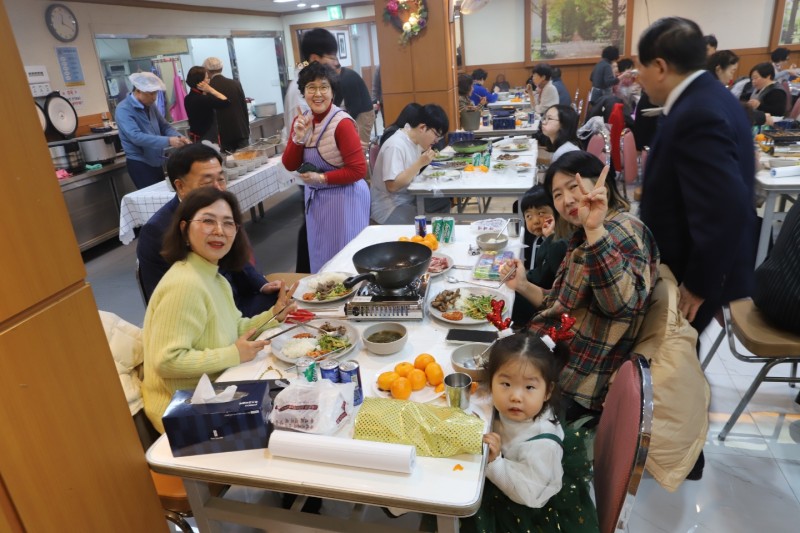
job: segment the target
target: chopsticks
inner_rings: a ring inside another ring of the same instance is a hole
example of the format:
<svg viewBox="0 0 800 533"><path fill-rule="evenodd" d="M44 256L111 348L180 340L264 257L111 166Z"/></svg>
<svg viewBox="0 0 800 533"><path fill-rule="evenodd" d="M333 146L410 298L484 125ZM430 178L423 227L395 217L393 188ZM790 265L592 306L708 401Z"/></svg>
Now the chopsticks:
<svg viewBox="0 0 800 533"><path fill-rule="evenodd" d="M338 348L329 352L320 355L312 359L315 363L326 359L332 355L345 349L350 346L343 346L345 347ZM295 364L285 369L285 371L289 371L294 369L298 366Z"/></svg>

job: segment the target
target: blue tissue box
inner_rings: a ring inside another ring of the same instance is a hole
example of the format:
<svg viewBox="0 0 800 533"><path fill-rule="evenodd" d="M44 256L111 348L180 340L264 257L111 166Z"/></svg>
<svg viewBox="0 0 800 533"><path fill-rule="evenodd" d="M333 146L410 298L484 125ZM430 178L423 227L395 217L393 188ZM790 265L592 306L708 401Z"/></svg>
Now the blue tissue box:
<svg viewBox="0 0 800 533"><path fill-rule="evenodd" d="M516 120L514 116L508 117L493 117L493 130L511 130L516 129Z"/></svg>
<svg viewBox="0 0 800 533"><path fill-rule="evenodd" d="M266 448L272 427L268 419L272 406L270 392L274 379L264 381L245 381L215 384L214 387L218 394L229 385L237 385L237 390L233 400L227 403L194 405L190 403L194 390L182 390L176 391L162 418L163 424L173 453L176 457L262 448Z"/></svg>

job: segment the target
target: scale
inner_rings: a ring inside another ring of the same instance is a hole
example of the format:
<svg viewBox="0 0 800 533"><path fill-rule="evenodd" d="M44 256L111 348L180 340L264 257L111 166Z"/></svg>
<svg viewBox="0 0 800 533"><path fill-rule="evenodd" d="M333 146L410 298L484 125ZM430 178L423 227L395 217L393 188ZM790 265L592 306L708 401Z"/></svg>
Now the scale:
<svg viewBox="0 0 800 533"><path fill-rule="evenodd" d="M357 291L355 296L345 306L345 314L347 319L357 321L398 320L422 320L425 315L425 301L429 283L429 275L425 274L407 286L400 289L389 290L373 284L365 284Z"/></svg>

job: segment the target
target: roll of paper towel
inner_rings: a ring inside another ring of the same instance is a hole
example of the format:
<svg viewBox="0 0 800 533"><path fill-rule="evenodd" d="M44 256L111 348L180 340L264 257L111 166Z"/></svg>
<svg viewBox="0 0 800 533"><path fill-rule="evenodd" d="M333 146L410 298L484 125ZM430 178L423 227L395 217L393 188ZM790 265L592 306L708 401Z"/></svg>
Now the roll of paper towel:
<svg viewBox="0 0 800 533"><path fill-rule="evenodd" d="M789 177L800 176L800 165L789 166L776 168L771 169L770 174L773 177L779 178L784 177Z"/></svg>
<svg viewBox="0 0 800 533"><path fill-rule="evenodd" d="M416 454L415 446L348 439L280 430L274 430L271 435L268 445L269 452L275 456L379 470L403 473L412 473L415 464Z"/></svg>

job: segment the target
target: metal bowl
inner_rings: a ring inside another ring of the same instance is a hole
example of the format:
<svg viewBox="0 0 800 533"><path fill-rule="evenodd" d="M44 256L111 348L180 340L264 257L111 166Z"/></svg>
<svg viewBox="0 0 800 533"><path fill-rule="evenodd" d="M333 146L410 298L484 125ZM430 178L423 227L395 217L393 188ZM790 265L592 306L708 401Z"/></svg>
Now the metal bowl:
<svg viewBox="0 0 800 533"><path fill-rule="evenodd" d="M475 356L481 354L488 348L489 344L479 343L469 343L458 347L451 353L451 365L456 372L460 372L468 374L474 381L485 381L488 376L485 368L477 368L474 361Z"/></svg>
<svg viewBox="0 0 800 533"><path fill-rule="evenodd" d="M472 140L464 140L451 143L451 146L455 152L465 154L473 154L487 150L489 145L489 141L474 139Z"/></svg>

